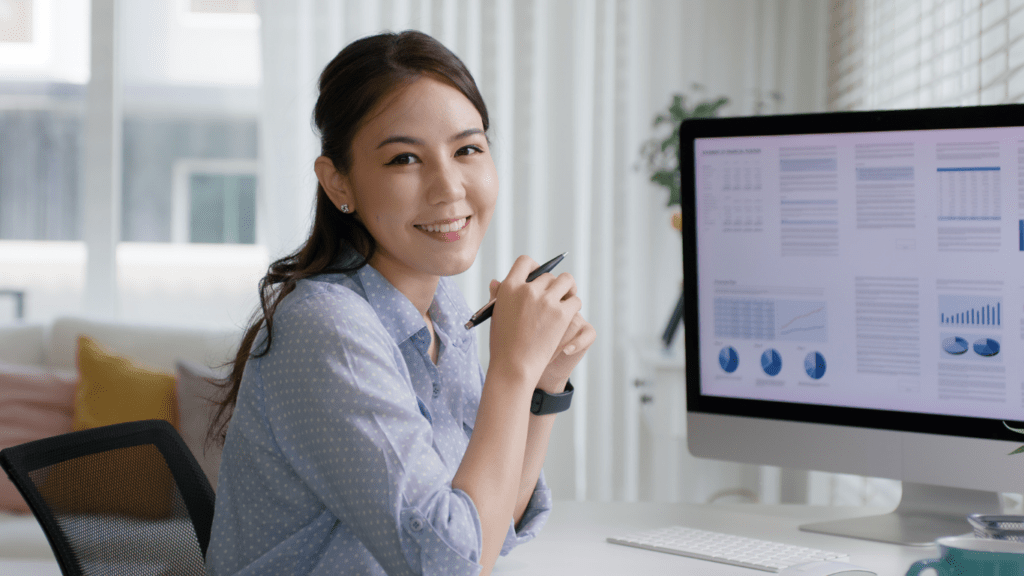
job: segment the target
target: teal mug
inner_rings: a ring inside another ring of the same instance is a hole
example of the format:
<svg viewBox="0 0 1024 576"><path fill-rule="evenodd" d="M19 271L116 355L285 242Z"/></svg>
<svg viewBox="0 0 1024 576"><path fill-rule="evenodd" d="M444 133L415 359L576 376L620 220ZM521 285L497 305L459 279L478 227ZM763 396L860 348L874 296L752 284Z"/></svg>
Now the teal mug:
<svg viewBox="0 0 1024 576"><path fill-rule="evenodd" d="M1003 540L985 539L964 536L943 537L935 541L939 548L940 558L919 561L914 563L907 572L905 576L917 576L930 567L940 576L993 576L1024 575L1024 543Z"/></svg>

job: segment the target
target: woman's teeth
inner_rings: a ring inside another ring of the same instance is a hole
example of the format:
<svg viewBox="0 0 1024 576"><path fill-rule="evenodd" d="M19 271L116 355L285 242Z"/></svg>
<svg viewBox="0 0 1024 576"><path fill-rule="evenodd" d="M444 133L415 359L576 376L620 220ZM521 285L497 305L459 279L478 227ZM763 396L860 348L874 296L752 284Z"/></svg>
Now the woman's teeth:
<svg viewBox="0 0 1024 576"><path fill-rule="evenodd" d="M416 225L417 228L430 232L441 232L441 233L458 231L465 227L467 218L463 218L450 223L446 223L435 225Z"/></svg>

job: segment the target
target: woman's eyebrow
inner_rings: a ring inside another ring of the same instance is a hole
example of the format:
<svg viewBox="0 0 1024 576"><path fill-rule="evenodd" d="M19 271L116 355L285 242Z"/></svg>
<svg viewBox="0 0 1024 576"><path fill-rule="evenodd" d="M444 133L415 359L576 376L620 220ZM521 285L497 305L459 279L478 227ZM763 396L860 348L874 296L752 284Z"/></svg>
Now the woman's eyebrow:
<svg viewBox="0 0 1024 576"><path fill-rule="evenodd" d="M423 141L419 139L407 136L395 135L397 136L392 136L385 139L377 146L378 149L386 145L394 143L401 143L413 145L424 145Z"/></svg>
<svg viewBox="0 0 1024 576"><path fill-rule="evenodd" d="M459 133L453 136L449 140L449 142L454 142L476 134L483 134L483 130L476 128L470 128Z"/></svg>
<svg viewBox="0 0 1024 576"><path fill-rule="evenodd" d="M413 145L425 145L424 141L420 139L408 136L398 135L387 137L377 145L378 149L389 144L398 143ZM479 128L471 128L458 133L449 138L449 142L454 142L476 134L483 134L483 130Z"/></svg>

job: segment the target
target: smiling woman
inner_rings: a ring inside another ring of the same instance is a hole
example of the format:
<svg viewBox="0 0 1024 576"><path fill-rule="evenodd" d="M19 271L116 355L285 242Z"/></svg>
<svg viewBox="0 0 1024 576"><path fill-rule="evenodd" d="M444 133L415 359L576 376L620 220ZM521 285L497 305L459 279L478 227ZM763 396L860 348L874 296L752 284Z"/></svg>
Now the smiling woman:
<svg viewBox="0 0 1024 576"><path fill-rule="evenodd" d="M211 574L489 574L498 556L536 535L550 513L551 497L541 471L556 412L567 408L543 409L545 396L566 394L569 375L597 337L593 328L579 313L582 305L571 275L527 277L537 264L526 255L517 259L505 279L490 286L496 301L490 326L490 361L485 375L477 358L476 333L464 327L471 312L451 277L472 266L497 204L498 181L487 135L487 110L471 76L456 56L424 33L406 32L366 37L346 47L323 71L314 117L321 139L321 154L313 164L318 181L315 220L309 237L299 250L273 263L260 284L261 305L238 350L210 438L225 442L207 565Z"/></svg>

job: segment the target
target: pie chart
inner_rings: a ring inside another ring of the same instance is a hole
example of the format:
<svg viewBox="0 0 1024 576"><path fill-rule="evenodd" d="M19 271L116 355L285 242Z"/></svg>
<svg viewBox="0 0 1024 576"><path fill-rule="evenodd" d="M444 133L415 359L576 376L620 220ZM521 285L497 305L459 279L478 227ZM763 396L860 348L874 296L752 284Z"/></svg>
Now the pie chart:
<svg viewBox="0 0 1024 576"><path fill-rule="evenodd" d="M1000 349L1000 345L998 341L990 338L982 338L975 341L973 345L974 350L978 355L989 357L997 355Z"/></svg>
<svg viewBox="0 0 1024 576"><path fill-rule="evenodd" d="M811 352L805 357L804 368L807 374L814 379L820 379L825 374L826 368L826 362L824 356L819 352Z"/></svg>
<svg viewBox="0 0 1024 576"><path fill-rule="evenodd" d="M959 355L965 353L969 348L967 340L958 336L943 339L942 344L943 351L953 355Z"/></svg>
<svg viewBox="0 0 1024 576"><path fill-rule="evenodd" d="M719 358L719 362L723 370L728 373L732 373L737 369L739 360L737 352L733 347L727 346L720 351Z"/></svg>
<svg viewBox="0 0 1024 576"><path fill-rule="evenodd" d="M776 376L781 371L782 363L781 357L777 350L769 348L762 353L761 358L761 362L762 368L767 375L772 376Z"/></svg>

